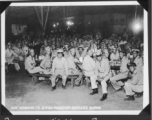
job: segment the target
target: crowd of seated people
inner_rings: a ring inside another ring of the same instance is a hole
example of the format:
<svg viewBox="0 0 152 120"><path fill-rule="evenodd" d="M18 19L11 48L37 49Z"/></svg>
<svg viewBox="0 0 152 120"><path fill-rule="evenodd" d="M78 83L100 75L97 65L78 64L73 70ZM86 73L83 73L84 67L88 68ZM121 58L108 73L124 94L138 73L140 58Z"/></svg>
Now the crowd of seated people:
<svg viewBox="0 0 152 120"><path fill-rule="evenodd" d="M92 91L90 95L98 94L98 84L101 83L103 95L100 100L102 101L106 100L108 96L108 92L107 87L109 82L113 86L114 90L118 91L124 89L126 93L126 98L123 100L133 100L136 98L133 96L141 97L143 92L143 64L144 66L143 59L143 40L138 37L132 37L127 40L113 33L108 39L104 39L97 35L93 36L94 35L79 36L81 35L66 36L64 33L60 36L55 36L45 37L43 40L39 39L35 39L31 42L30 40L26 39L22 39L22 41L17 41L14 43L9 42L6 46L5 56L6 58L6 63L10 64L14 64L17 71L19 71L20 67L18 63L13 62L14 60L25 61L25 69L30 73L35 73L52 74L49 79L51 80L52 86L52 91L56 90L56 84L59 75L62 79L62 85L63 89L66 89L66 83L68 75L76 75L80 76L76 80L75 84L80 85L82 80L84 75L86 80L90 81L91 85ZM118 70L112 69L112 66L118 66L121 68ZM39 65L36 64L36 60L40 61ZM44 78L40 76L39 80L43 80ZM76 63L79 63L78 67Z"/></svg>

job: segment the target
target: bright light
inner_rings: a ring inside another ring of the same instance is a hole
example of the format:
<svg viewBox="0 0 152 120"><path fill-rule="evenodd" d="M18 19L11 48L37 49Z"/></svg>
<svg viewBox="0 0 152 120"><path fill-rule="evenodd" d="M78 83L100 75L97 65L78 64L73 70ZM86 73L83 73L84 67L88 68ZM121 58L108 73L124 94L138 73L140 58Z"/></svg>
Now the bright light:
<svg viewBox="0 0 152 120"><path fill-rule="evenodd" d="M130 23L130 27L133 31L136 35L137 34L143 29L143 19L142 18L138 18Z"/></svg>
<svg viewBox="0 0 152 120"><path fill-rule="evenodd" d="M73 25L74 23L72 21L68 21L65 23L69 26Z"/></svg>
<svg viewBox="0 0 152 120"><path fill-rule="evenodd" d="M56 24L59 25L59 23Z"/></svg>
<svg viewBox="0 0 152 120"><path fill-rule="evenodd" d="M140 23L136 23L134 26L134 29L137 31L141 29L141 27Z"/></svg>
<svg viewBox="0 0 152 120"><path fill-rule="evenodd" d="M56 27L55 23L54 25L53 23L53 27Z"/></svg>

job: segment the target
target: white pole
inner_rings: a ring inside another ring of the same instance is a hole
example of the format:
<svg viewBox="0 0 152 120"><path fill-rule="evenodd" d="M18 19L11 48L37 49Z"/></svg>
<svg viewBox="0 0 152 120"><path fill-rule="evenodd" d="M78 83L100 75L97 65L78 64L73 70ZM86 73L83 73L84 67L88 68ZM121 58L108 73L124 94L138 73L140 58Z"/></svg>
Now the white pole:
<svg viewBox="0 0 152 120"><path fill-rule="evenodd" d="M44 32L46 28L46 24L48 19L49 10L49 6L48 5L48 9L45 22L44 30Z"/></svg>
<svg viewBox="0 0 152 120"><path fill-rule="evenodd" d="M35 5L34 9L35 8L39 21L42 26L42 21L41 20L37 9Z"/></svg>

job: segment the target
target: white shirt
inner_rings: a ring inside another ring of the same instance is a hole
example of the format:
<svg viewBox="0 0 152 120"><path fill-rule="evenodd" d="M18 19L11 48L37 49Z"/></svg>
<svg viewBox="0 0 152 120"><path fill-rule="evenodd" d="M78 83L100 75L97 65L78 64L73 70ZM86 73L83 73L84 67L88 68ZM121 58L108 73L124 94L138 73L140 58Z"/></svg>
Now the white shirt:
<svg viewBox="0 0 152 120"><path fill-rule="evenodd" d="M95 60L94 62L93 58L91 58L88 54L84 59L83 61L82 68L86 71L88 72L95 71Z"/></svg>
<svg viewBox="0 0 152 120"><path fill-rule="evenodd" d="M108 59L104 57L101 61L97 61L96 64L96 71L95 69L96 73L97 77L99 75L97 74L103 73L103 76L107 76L110 70L110 66L109 61Z"/></svg>
<svg viewBox="0 0 152 120"><path fill-rule="evenodd" d="M142 69L143 65L143 62L142 57L137 56L134 61L135 64L136 62L136 68L137 70L141 70L142 72L143 67Z"/></svg>
<svg viewBox="0 0 152 120"><path fill-rule="evenodd" d="M119 58L119 54L118 51L115 55L113 52L110 56L110 60L114 61L112 60L118 60Z"/></svg>
<svg viewBox="0 0 152 120"><path fill-rule="evenodd" d="M121 73L126 72L128 71L127 64L129 63L129 59L127 57L123 57L121 61L120 72L123 72Z"/></svg>
<svg viewBox="0 0 152 120"><path fill-rule="evenodd" d="M74 57L71 55L70 55L66 58L67 60L68 65L67 63L68 66L68 69L72 69L76 70L76 66Z"/></svg>
<svg viewBox="0 0 152 120"><path fill-rule="evenodd" d="M66 59L63 57L60 59L57 57L53 60L52 71L54 75L55 70L65 70L66 74L68 75L68 67Z"/></svg>

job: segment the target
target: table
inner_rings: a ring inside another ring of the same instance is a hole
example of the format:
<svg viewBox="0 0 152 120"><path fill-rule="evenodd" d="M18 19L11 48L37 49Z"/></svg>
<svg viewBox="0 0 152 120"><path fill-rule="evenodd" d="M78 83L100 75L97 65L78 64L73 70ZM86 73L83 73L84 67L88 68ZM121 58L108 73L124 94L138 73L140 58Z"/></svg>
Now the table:
<svg viewBox="0 0 152 120"><path fill-rule="evenodd" d="M42 61L43 60L35 60L36 64L36 66L39 66Z"/></svg>
<svg viewBox="0 0 152 120"><path fill-rule="evenodd" d="M42 77L49 78L53 75L51 74L44 74L36 73L34 74L30 74L32 77L32 81L34 86L38 81L38 77ZM67 78L71 79L71 85L73 89L75 85L75 84L74 80L75 82L75 79L80 75L69 75ZM60 79L60 76L59 77Z"/></svg>

